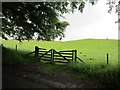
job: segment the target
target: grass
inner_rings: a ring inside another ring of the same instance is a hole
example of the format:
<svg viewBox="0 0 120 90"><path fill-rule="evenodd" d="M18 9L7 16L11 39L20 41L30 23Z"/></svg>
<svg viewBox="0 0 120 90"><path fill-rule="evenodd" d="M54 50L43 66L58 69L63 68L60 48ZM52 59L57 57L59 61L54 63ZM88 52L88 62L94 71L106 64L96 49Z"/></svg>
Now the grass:
<svg viewBox="0 0 120 90"><path fill-rule="evenodd" d="M2 50L2 64L5 65L21 65L30 64L35 62L35 59L31 56L27 57L29 56L26 56L26 52L18 51L17 53L15 50L3 47Z"/></svg>
<svg viewBox="0 0 120 90"><path fill-rule="evenodd" d="M34 40L28 41L24 41L20 44L18 41L14 40L2 41L3 45L8 48L11 48L9 49L5 49L3 53L3 63L12 64L10 65L23 64L27 64L34 63L35 60L31 57L25 58L25 56L24 55L29 52L34 51L34 47L37 46L42 47L40 48L45 48L49 50L49 49L53 48L59 51L60 50L69 50L76 49L78 57L80 57L85 63L78 62L76 63L71 63L67 65L63 66L59 65L55 65L47 64L42 63L43 66L47 67L50 71L60 68L66 71L70 72L74 74L78 77L84 80L87 78L92 78L96 80L98 80L102 83L104 87L117 87L118 85L118 41L116 40L101 40L91 39L87 39L85 40L79 40L63 42L57 42L51 41L53 42L38 41L38 42ZM109 55L109 64L106 64L106 56L107 52ZM18 51L20 52L15 52L15 45L19 46L18 47ZM9 61L8 59L9 56Z"/></svg>
<svg viewBox="0 0 120 90"><path fill-rule="evenodd" d="M18 46L18 50L27 51L27 52L34 51L34 47L37 46L42 47L40 48L45 48L49 50L49 49L53 48L57 50L71 50L76 49L77 51L78 58L79 56L84 62L93 64L100 63L106 63L106 55L108 52L109 56L109 63L114 65L118 64L118 41L116 40L101 40L91 39L87 39L85 40L81 40L71 41L63 42L59 42L55 41L57 42L51 41L53 42L37 41L33 40L29 41L24 41L20 44L18 41L14 40L3 41L3 45L6 47L10 48L15 49L16 44Z"/></svg>
<svg viewBox="0 0 120 90"><path fill-rule="evenodd" d="M80 77L78 78L83 78L84 81L86 78L91 78L91 79L100 81L102 83L103 87L108 87L106 88L110 87L108 88L113 87L117 87L118 85L118 68L114 67L110 65L102 64L101 65L99 64L94 65L88 64L76 63L72 63L66 67L70 68L69 69L69 70L74 72L75 74L76 72L76 76Z"/></svg>

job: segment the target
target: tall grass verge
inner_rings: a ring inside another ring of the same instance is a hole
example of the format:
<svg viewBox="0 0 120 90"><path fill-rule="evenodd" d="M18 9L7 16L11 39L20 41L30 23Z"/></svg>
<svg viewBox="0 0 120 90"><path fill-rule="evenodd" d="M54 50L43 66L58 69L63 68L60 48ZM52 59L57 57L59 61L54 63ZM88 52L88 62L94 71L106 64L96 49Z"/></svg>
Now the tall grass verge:
<svg viewBox="0 0 120 90"><path fill-rule="evenodd" d="M5 65L21 65L33 63L35 62L35 59L31 56L26 56L27 52L21 51L15 51L15 50L3 47L2 50L2 64Z"/></svg>
<svg viewBox="0 0 120 90"><path fill-rule="evenodd" d="M118 83L119 76L118 75L118 68L117 66L115 67L111 65L103 64L87 64L83 63L85 64L81 63L69 63L71 64L67 65L67 68L74 73L76 73L76 75L80 78L86 79L87 78L85 77L90 78L100 81L102 83L103 87L111 88L115 88L119 86Z"/></svg>

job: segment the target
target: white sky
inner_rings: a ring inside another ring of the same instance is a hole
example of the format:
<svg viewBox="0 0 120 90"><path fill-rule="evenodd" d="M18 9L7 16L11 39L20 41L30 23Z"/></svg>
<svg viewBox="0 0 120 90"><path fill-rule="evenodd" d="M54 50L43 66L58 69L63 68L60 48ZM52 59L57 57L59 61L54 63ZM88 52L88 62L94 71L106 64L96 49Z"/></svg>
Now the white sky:
<svg viewBox="0 0 120 90"><path fill-rule="evenodd" d="M97 4L93 6L89 3L87 3L85 8L84 9L83 13L81 13L78 11L77 11L73 14L65 14L64 16L66 17L66 21L69 22L70 26L68 26L64 33L65 33L65 38L62 39L62 41L74 40L81 39L93 38L98 39L107 39L105 38L114 39L118 39L118 24L114 22L118 20L117 12L116 14L115 12L115 8L110 15L110 13L108 13L108 5L106 5L107 0L98 0ZM58 40L57 38L56 40Z"/></svg>

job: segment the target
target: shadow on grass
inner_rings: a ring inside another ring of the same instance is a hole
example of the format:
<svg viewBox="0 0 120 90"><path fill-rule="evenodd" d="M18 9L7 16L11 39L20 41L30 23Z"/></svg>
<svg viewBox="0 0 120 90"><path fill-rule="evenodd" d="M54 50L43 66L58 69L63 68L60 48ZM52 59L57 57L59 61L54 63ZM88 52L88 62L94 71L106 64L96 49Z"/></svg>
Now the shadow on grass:
<svg viewBox="0 0 120 90"><path fill-rule="evenodd" d="M103 64L97 64L95 65L89 64L83 63L85 64L81 63L69 63L71 64L67 65L67 68L75 74L80 78L81 78L85 79L90 78L94 80L98 80L103 86L103 87L108 88L118 88L119 84L119 79L120 75L117 73L120 73L120 71L118 71L118 67L117 66L115 67L111 65Z"/></svg>
<svg viewBox="0 0 120 90"><path fill-rule="evenodd" d="M35 63L36 61L33 56L29 56L25 55L29 52L19 51L15 51L15 50L3 47L2 48L2 64L5 65L22 65Z"/></svg>

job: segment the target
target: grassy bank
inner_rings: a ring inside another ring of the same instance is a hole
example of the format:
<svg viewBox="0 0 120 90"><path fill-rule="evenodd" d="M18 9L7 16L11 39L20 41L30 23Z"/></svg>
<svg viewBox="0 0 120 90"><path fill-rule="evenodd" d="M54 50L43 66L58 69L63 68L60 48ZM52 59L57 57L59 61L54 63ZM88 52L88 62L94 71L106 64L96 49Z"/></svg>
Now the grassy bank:
<svg viewBox="0 0 120 90"><path fill-rule="evenodd" d="M4 47L2 49L2 64L5 65L21 65L30 64L35 62L35 59L31 56L27 57L29 56L26 56L26 53L28 52L19 51L17 52L13 49L8 48Z"/></svg>
<svg viewBox="0 0 120 90"><path fill-rule="evenodd" d="M37 46L42 47L40 48L45 48L49 50L49 49L53 48L57 50L67 50L76 49L77 51L78 57L79 57L86 63L81 63L81 62L66 64L68 65L45 64L41 62L39 62L39 64L44 66L49 69L50 72L54 72L54 70L61 69L75 75L75 77L77 77L83 80L83 81L88 80L89 82L89 78L91 80L96 80L101 83L103 87L117 87L119 78L118 77L118 41L116 40L91 40L87 39L89 40L81 40L65 42L48 42L38 41L40 42L34 41L24 41L20 44L19 42L15 40L3 41L3 45L8 48L3 48L3 64L6 65L22 65L34 63L36 62L34 58L30 56L24 56L29 52L34 51L34 47ZM109 64L106 64L106 53L109 53ZM19 46L18 47L18 51L16 53L15 49L15 45ZM91 61L90 59L91 57Z"/></svg>
<svg viewBox="0 0 120 90"><path fill-rule="evenodd" d="M50 73L54 73L54 71L59 70L57 71L61 70L59 71L65 71L70 74L74 74L73 75L81 80L83 81L81 82L87 83L85 82L89 83L88 82L90 83L92 79L92 83L94 81L96 81L101 84L101 87L109 88L113 87L111 88L115 88L117 87L119 83L118 82L119 78L118 77L118 68L114 67L110 65L102 64L101 65L99 64L93 65L85 63L84 64L82 63L71 63L66 65L62 65L52 64L48 63L46 64L42 62L38 62L39 65L44 67L47 68ZM14 50L6 49L6 50L2 49L6 52L2 52L4 53L3 58L3 65L13 65L11 66L16 65L14 66L23 65L31 64L35 63L35 59L29 56L30 57L25 58L22 52L22 55L21 52L17 52L17 54ZM7 56L7 57L5 56L6 54ZM6 53L7 50L7 54Z"/></svg>

